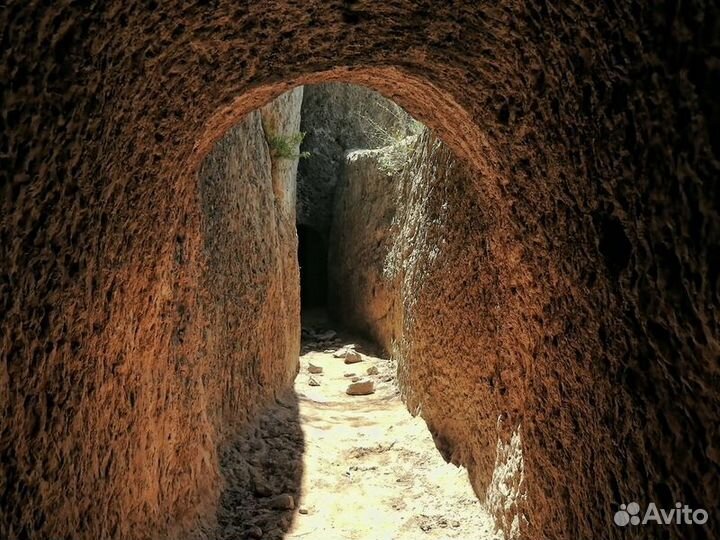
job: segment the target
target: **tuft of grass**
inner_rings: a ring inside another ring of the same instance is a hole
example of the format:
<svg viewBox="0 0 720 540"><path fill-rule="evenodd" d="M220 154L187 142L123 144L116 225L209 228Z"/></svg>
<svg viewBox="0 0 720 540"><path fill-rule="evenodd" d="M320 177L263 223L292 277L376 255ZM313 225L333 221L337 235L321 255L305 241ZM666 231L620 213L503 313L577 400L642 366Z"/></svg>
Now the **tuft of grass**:
<svg viewBox="0 0 720 540"><path fill-rule="evenodd" d="M299 147L305 136L305 132L300 132L295 134L285 135L268 135L267 140L272 158L279 159L304 159L310 156L310 152L299 152Z"/></svg>
<svg viewBox="0 0 720 540"><path fill-rule="evenodd" d="M419 138L421 133L409 135L399 139L395 142L376 150L378 158L377 165L385 174L392 175L397 173L408 165L414 158L417 151ZM420 125L422 130L422 124L418 123Z"/></svg>
<svg viewBox="0 0 720 540"><path fill-rule="evenodd" d="M406 166L412 160L417 149L417 142L419 137L426 130L425 126L398 106L384 100L375 104L384 114L380 114L367 108L363 108L355 113L369 141L377 150L378 166L386 174L393 175Z"/></svg>
<svg viewBox="0 0 720 540"><path fill-rule="evenodd" d="M391 146L397 145L406 138L418 135L423 131L424 125L412 117L399 107L388 103L381 102L376 104L382 110L393 120L389 122L386 120L379 120L376 116L365 109L360 110L355 113L359 122L364 126L365 131L372 143L378 147Z"/></svg>

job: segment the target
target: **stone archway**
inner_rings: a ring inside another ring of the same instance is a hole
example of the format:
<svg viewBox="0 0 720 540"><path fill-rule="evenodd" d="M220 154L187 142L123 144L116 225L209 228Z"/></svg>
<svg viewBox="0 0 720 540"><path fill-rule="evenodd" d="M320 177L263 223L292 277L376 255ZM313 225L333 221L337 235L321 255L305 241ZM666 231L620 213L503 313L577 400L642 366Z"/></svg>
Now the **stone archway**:
<svg viewBox="0 0 720 540"><path fill-rule="evenodd" d="M278 3L243 6L217 1L199 4L110 2L93 11L62 3L47 7L15 1L2 12L4 74L10 79L2 103L2 219L0 404L5 412L0 437L3 488L0 531L10 538L56 536L118 537L177 536L209 518L218 497L217 446L253 415L253 406L285 386L293 366L252 364L229 374L220 360L225 343L208 325L210 304L205 289L204 218L197 191L196 170L213 143L244 115L295 84L335 80L364 84L389 96L433 129L467 164L469 211L483 213L485 243L467 247L480 263L462 290L438 290L437 300L467 316L453 327L467 336L441 385L425 375L438 366L428 360L406 379L443 453L468 467L479 495L491 484L500 448L512 448L522 430L527 538L620 535L609 519L625 499L668 502L681 499L711 509L717 495L717 310L717 165L715 85L718 70L706 63L716 8L652 9L639 2L620 6L455 3L424 8L412 2ZM667 29L693 28L695 41ZM718 534L712 515L704 535Z"/></svg>

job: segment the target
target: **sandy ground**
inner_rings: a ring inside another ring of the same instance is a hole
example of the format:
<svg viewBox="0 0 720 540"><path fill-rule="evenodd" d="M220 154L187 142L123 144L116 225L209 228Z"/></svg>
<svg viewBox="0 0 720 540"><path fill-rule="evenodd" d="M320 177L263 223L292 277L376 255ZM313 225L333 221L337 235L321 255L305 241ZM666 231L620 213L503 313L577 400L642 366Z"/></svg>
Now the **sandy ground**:
<svg viewBox="0 0 720 540"><path fill-rule="evenodd" d="M372 354L372 348L342 335L323 340L307 331L294 395L285 396L265 413L254 430L225 454L224 463L228 485L219 517L223 530L222 538L353 539L494 539L492 520L474 495L465 470L445 463L438 452L422 419L412 417L402 403L395 382L393 364ZM348 372L375 381L375 393L365 396L350 396L345 393L350 380ZM361 362L349 365L332 353L351 344L363 354ZM323 370L321 374L309 374L310 362ZM377 374L366 375L371 366L377 367ZM320 385L311 387L311 376ZM320 335L325 329L313 329Z"/></svg>

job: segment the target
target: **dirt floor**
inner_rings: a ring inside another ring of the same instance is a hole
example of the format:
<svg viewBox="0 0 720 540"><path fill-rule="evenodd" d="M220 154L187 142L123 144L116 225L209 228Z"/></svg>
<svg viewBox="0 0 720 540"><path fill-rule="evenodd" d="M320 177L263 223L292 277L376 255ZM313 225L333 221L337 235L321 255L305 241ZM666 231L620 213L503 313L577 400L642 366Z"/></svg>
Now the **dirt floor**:
<svg viewBox="0 0 720 540"><path fill-rule="evenodd" d="M223 539L253 538L360 539L495 539L491 519L473 493L465 470L445 463L438 452L422 419L412 417L402 403L396 386L392 361L376 357L371 346L322 326L303 329L303 347L294 394L287 395L266 411L255 428L225 453L223 467L228 483L219 517ZM374 382L374 394L349 396L346 391L352 379L351 374ZM360 352L361 361L348 365L342 355L347 348ZM310 374L310 364L323 369L321 373Z"/></svg>

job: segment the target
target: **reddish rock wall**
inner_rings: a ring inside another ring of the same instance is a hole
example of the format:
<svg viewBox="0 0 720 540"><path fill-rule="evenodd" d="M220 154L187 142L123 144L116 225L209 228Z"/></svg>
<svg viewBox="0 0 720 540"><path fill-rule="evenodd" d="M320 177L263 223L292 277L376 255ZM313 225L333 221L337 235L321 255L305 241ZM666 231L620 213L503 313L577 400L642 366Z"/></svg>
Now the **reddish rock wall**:
<svg viewBox="0 0 720 540"><path fill-rule="evenodd" d="M272 146L267 143L271 133L276 137L288 137L298 132L303 91L299 88L282 95L260 110L250 113L218 141L203 163L199 174L204 236L204 272L199 288L202 293L202 310L206 324L200 341L202 354L196 361L204 387L204 408L219 433L232 433L246 423L259 405L291 385L297 372L300 342L299 285L295 223L295 183L298 159L273 158ZM217 444L219 437L214 437L210 442Z"/></svg>
<svg viewBox="0 0 720 540"><path fill-rule="evenodd" d="M298 132L302 88L282 95L259 111L251 112L217 142L195 176L198 204L203 213L191 233L181 228L159 255L147 247L173 223L153 222L131 261L96 261L93 249L77 251L82 263L101 273L86 283L74 281L82 290L65 299L65 309L77 314L102 301L110 302L109 310L71 328L67 322L53 331L49 322L58 306L42 297L48 334L47 359L36 366L37 373L23 372L10 356L3 384L2 496L0 538L180 538L212 528L222 481L218 474L218 451L225 440L252 419L258 408L292 383L297 372L299 348L299 281L295 227L295 176L298 159L272 159L265 129L281 135ZM149 192L133 205L147 210L177 201L178 194ZM85 340L68 338L86 330ZM138 224L126 223L131 231Z"/></svg>
<svg viewBox="0 0 720 540"><path fill-rule="evenodd" d="M211 514L218 489L213 475L214 419L229 419L204 399L217 382L202 376L201 352L214 333L203 312L204 218L195 172L215 141L247 113L294 85L334 80L365 84L391 97L428 126L473 170L466 211L482 215L488 243L470 247L493 263L457 277L455 289L430 291L462 311L495 306L481 328L456 320L444 343L468 335L461 380L453 379L455 367L437 363L431 369L445 370L443 402L422 398L441 447L470 467L479 493L492 478L499 434L508 448L520 426L527 496L526 538L621 538L644 533L616 529L609 519L620 501L683 501L712 511L708 526L672 532L687 538L717 537L719 475L718 270L720 231L718 216L718 7L704 2L648 3L449 2L422 6L415 2L260 2L249 5L220 0L204 4L107 2L93 7L12 1L0 13L3 88L0 121L0 408L0 535L10 537L152 538ZM481 430L491 416L500 420L492 432ZM473 348L478 334L486 348Z"/></svg>
<svg viewBox="0 0 720 540"><path fill-rule="evenodd" d="M337 192L330 249L331 309L348 325L371 336L398 361L398 378L407 405L413 414L422 414L442 455L448 460L467 467L478 496L485 501L509 539L519 537L520 526L526 524L527 484L524 479L523 428L518 412L525 398L518 360L507 353L523 337L524 329L511 323L521 309L503 288L524 286L522 261L509 261L501 218L477 204L474 173L455 158L447 147L426 131L394 145L374 150L360 150L349 153Z"/></svg>

